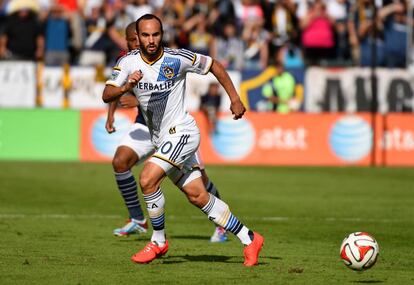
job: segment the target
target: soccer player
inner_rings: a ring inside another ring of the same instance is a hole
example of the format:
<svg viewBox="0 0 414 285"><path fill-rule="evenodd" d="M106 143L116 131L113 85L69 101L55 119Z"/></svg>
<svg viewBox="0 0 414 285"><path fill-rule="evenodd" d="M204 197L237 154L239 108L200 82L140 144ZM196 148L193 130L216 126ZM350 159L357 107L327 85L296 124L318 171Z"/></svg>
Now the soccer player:
<svg viewBox="0 0 414 285"><path fill-rule="evenodd" d="M150 132L151 140L156 150L144 166L140 176L140 185L144 196L153 230L151 240L143 249L132 256L132 261L139 263L147 263L165 254L168 250L168 241L165 234L164 224L165 220L164 209L165 199L160 187L163 179L167 176L184 192L190 202L201 209L208 217L213 222L236 235L244 246L244 266L253 266L257 264L259 254L265 239L259 234L250 230L233 215L225 202L207 192L198 169L192 167L195 163L195 154L200 144L200 133L193 117L185 111L184 102L186 72L192 72L203 74L212 72L226 91L231 101L230 109L234 115L234 119L239 119L243 116L245 109L234 87L228 74L221 64L209 57L186 50L165 48L161 46L163 34L162 23L159 18L151 14L147 14L137 19L136 26L140 49L135 51L120 59L105 87L102 97L105 103L115 100L126 92L133 91L137 97L140 104L140 110L144 117Z"/></svg>
<svg viewBox="0 0 414 285"><path fill-rule="evenodd" d="M129 219L126 225L113 231L114 235L119 236L127 236L133 233L146 233L148 226L144 214L139 202L137 190L137 183L131 169L134 165L141 163L154 153L154 147L152 144L148 128L140 111L136 118L134 126L132 125L118 147L112 161L116 181L120 192L129 213ZM121 100L117 100L110 103L107 119L105 127L108 133L115 132L114 123L114 114L118 104L124 107L130 108L138 106L138 99L132 94L122 96ZM126 27L125 35L128 49L129 52L139 48L135 22L133 22ZM220 198L219 193L215 186L210 180L205 172L203 163L197 154L197 162L200 168L207 191ZM224 228L220 227L216 227L214 232L210 239L211 242L224 242L228 240L227 234Z"/></svg>

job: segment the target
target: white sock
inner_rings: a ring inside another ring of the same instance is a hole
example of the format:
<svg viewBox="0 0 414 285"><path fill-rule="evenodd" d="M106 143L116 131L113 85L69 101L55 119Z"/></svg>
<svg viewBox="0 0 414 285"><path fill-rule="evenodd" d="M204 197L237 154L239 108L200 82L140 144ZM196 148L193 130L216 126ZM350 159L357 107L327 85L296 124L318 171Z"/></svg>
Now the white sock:
<svg viewBox="0 0 414 285"><path fill-rule="evenodd" d="M249 235L249 229L242 224L231 212L228 206L225 202L210 194L209 193L210 199L209 201L202 209L203 212L209 216L207 217L217 225L222 227L226 230L231 232L237 236L243 244L247 245L251 243L251 239Z"/></svg>
<svg viewBox="0 0 414 285"><path fill-rule="evenodd" d="M161 246L165 244L165 217L164 213L165 199L162 191L159 189L156 191L148 195L143 195L145 201L147 205L147 209L148 213L153 229L153 233L150 241L154 241Z"/></svg>

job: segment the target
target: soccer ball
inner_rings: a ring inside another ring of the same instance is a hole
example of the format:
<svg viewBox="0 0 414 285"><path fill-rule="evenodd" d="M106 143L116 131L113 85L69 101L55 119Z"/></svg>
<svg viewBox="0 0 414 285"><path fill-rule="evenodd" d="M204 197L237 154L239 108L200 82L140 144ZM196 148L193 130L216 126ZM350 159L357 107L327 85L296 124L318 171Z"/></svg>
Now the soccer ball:
<svg viewBox="0 0 414 285"><path fill-rule="evenodd" d="M365 270L370 268L376 263L379 252L379 248L378 244L374 238L369 234L365 232L356 232L351 234L343 240L340 249L340 256L343 261L348 268L359 271Z"/></svg>

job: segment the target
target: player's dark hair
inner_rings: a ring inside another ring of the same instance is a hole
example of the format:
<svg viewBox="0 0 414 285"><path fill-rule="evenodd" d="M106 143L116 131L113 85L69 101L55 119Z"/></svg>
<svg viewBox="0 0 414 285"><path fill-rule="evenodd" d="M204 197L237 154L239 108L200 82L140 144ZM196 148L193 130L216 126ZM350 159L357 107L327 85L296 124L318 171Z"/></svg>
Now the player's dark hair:
<svg viewBox="0 0 414 285"><path fill-rule="evenodd" d="M130 22L132 23L129 23L125 29L125 33L128 34L130 32L136 32L136 27L135 22Z"/></svg>
<svg viewBox="0 0 414 285"><path fill-rule="evenodd" d="M163 26L161 20L156 16L152 14L146 14L137 19L136 24L136 30L139 35L139 25L141 21L145 20L149 20L154 19L158 21L160 26L161 32L163 35Z"/></svg>

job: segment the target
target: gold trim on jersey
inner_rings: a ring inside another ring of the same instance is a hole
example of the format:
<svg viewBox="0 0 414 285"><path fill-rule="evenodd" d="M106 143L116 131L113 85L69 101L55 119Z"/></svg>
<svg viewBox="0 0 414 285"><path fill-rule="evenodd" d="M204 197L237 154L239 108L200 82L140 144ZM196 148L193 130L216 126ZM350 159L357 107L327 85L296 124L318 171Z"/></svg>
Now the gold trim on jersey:
<svg viewBox="0 0 414 285"><path fill-rule="evenodd" d="M209 67L208 68L206 73L205 74L209 73L214 61L213 57Z"/></svg>
<svg viewBox="0 0 414 285"><path fill-rule="evenodd" d="M142 53L139 53L141 57L144 62L150 65L152 65L158 61L164 54L164 50L162 47L162 52L160 54L155 60L151 61L146 60L142 55Z"/></svg>
<svg viewBox="0 0 414 285"><path fill-rule="evenodd" d="M121 71L121 68L117 66L113 67L113 70Z"/></svg>
<svg viewBox="0 0 414 285"><path fill-rule="evenodd" d="M151 157L154 157L164 161L171 164L173 166L179 169L180 171L181 169L181 167L177 164L168 159L156 154L155 154Z"/></svg>
<svg viewBox="0 0 414 285"><path fill-rule="evenodd" d="M110 82L106 82L105 85L109 85L115 87L120 87L120 86L114 83Z"/></svg>
<svg viewBox="0 0 414 285"><path fill-rule="evenodd" d="M192 63L193 66L197 58L197 56L194 52L194 57Z"/></svg>

